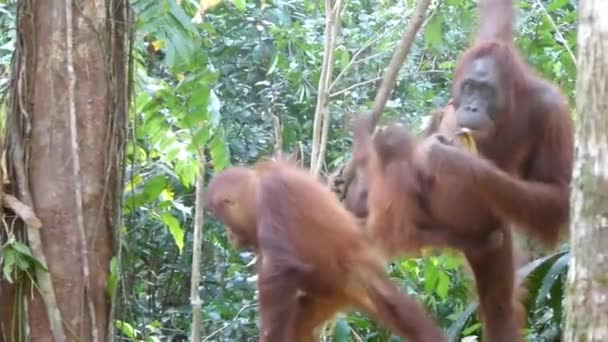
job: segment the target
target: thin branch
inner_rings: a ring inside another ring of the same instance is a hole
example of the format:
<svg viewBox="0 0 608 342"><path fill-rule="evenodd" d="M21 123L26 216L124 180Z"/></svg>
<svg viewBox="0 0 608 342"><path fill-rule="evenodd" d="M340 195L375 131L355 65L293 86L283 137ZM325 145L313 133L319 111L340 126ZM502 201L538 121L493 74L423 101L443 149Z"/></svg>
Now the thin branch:
<svg viewBox="0 0 608 342"><path fill-rule="evenodd" d="M318 175L324 162L327 145L328 134L330 121L329 102L329 96L330 90L329 87L324 90L323 96L325 104L323 111L323 123L321 135L321 138L318 155L316 159L315 169L313 171L313 175ZM326 85L330 83L332 75L334 58L333 58L338 31L340 27L340 20L342 12L341 10L342 0L337 0L334 6L333 13L334 20L331 29L332 42L330 59L328 63L328 70L326 74Z"/></svg>
<svg viewBox="0 0 608 342"><path fill-rule="evenodd" d="M224 326L218 329L212 333L205 337L205 339L201 341L204 342L211 340L211 338L218 334L233 324L241 313L245 310L255 306L256 304L250 304L252 305L248 305L244 306L238 311L230 322L224 324Z"/></svg>
<svg viewBox="0 0 608 342"><path fill-rule="evenodd" d="M323 110L326 104L324 95L327 87L327 75L329 67L334 63L330 62L333 55L331 28L333 24L333 12L330 0L325 0L325 23L324 34L325 38L324 47L324 51L322 65L317 91L317 100L314 117L313 126L313 131L311 153L310 170L314 173L318 157L319 144L321 139L319 131L321 130L323 117Z"/></svg>
<svg viewBox="0 0 608 342"><path fill-rule="evenodd" d="M401 39L394 53L391 61L386 70L385 75L375 97L373 106L370 114L372 117L372 130L374 129L387 102L394 87L397 76L403 64L417 33L423 24L426 12L430 4L431 0L418 0L415 10ZM341 197L344 197L348 191L350 185L355 177L356 169L352 159L351 159L344 168L344 192Z"/></svg>
<svg viewBox="0 0 608 342"><path fill-rule="evenodd" d="M548 20L555 30L558 37L562 42L567 52L575 65L576 65L577 61L575 56L573 52L570 48L567 41L561 32L557 25L544 5L541 1L537 0L535 0L535 1L539 7L540 6Z"/></svg>
<svg viewBox="0 0 608 342"><path fill-rule="evenodd" d="M74 180L75 212L78 232L80 236L81 244L82 263L85 301L87 302L91 322L91 336L93 342L98 342L97 322L94 304L91 296L89 260L88 253L88 247L84 220L83 199L83 190L80 166L77 123L75 100L76 78L74 68L74 60L73 53L74 49L73 38L73 0L68 0L65 5L66 17L66 43L67 65L68 91L68 99L72 161L72 168Z"/></svg>
<svg viewBox="0 0 608 342"><path fill-rule="evenodd" d="M329 129L330 117L329 108L326 108L323 114L324 119L323 120L322 132L318 155L316 161L315 168L313 171L313 175L319 175L321 168L324 163L325 156L327 145L328 133ZM339 2L342 0L336 0ZM326 97L329 99L329 96Z"/></svg>
<svg viewBox="0 0 608 342"><path fill-rule="evenodd" d="M348 5L349 1L350 0L345 0L345 3L341 6L342 8L340 12L340 15L338 16L342 17L344 14Z"/></svg>
<svg viewBox="0 0 608 342"><path fill-rule="evenodd" d="M42 223L36 215L31 207L18 200L17 198L11 195L7 194L3 194L2 199L2 205L6 208L11 210L19 217L23 220L26 225L31 228L38 229L42 228Z"/></svg>
<svg viewBox="0 0 608 342"><path fill-rule="evenodd" d="M375 43L386 36L386 35L393 30L386 29L390 21L387 21L382 29L383 29L383 33L373 38L368 40L361 48L356 51L349 62L344 68L336 77L329 87L329 90L334 89L333 88L344 74L355 64L360 63L357 61L357 57ZM394 26L398 26L404 20L403 18Z"/></svg>
<svg viewBox="0 0 608 342"><path fill-rule="evenodd" d="M304 147L302 142L300 140L298 143L299 159L300 157L299 163L300 163L299 165L303 167L304 165Z"/></svg>
<svg viewBox="0 0 608 342"><path fill-rule="evenodd" d="M310 168L313 175L318 175L324 159L330 118L329 109L329 90L328 86L332 76L334 56L336 41L340 24L342 0L337 0L332 8L331 1L326 0L326 25L325 30L326 34L326 38L324 50L324 57L322 69L318 87L317 101L313 129L313 137Z"/></svg>
<svg viewBox="0 0 608 342"><path fill-rule="evenodd" d="M382 79L385 76L377 76L377 77L356 83L345 88L330 94L330 98L332 98L343 94L355 88L360 87L366 85L370 83L374 83ZM440 74L445 73L449 73L448 71L440 70L425 70L427 71L422 71L411 73L400 73L399 78L407 77L407 76L434 73Z"/></svg>
<svg viewBox="0 0 608 342"><path fill-rule="evenodd" d="M354 64L358 64L365 63L368 61L373 60L377 60L386 55L390 53L387 51L381 51L365 57L359 60ZM397 41L392 43L388 44L387 49L392 48L397 45Z"/></svg>
<svg viewBox="0 0 608 342"><path fill-rule="evenodd" d="M416 35L422 25L427 10L430 4L431 0L419 0L416 6L415 10L401 39L399 44L396 49L392 59L386 71L385 76L377 92L371 112L372 118L372 125L375 127L394 87L397 76L401 68L410 49Z"/></svg>
<svg viewBox="0 0 608 342"><path fill-rule="evenodd" d="M274 151L275 149L275 154L277 157L281 157L282 155L283 140L282 139L282 130L281 123L279 118L276 114L272 113L271 112L271 116L273 121L274 134L275 140L275 144Z"/></svg>
<svg viewBox="0 0 608 342"><path fill-rule="evenodd" d="M201 311L202 301L199 294L200 274L201 254L203 221L204 219L203 213L204 207L204 190L205 160L203 148L199 148L199 167L196 181L193 238L193 247L192 266L191 285L190 298L193 316L192 321L192 334L191 341L196 342L201 341Z"/></svg>

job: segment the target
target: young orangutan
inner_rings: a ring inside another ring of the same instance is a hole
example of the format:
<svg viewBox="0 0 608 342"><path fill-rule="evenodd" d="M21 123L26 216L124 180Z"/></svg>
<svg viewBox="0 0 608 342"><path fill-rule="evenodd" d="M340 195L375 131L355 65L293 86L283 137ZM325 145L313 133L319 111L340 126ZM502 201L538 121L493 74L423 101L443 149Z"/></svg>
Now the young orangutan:
<svg viewBox="0 0 608 342"><path fill-rule="evenodd" d="M445 341L442 332L419 305L391 282L384 270L384 260L372 247L357 224L355 217L343 207L333 193L306 171L283 161L265 161L253 168L231 167L212 179L207 190L205 202L217 218L226 225L232 242L237 247L253 249L257 256L258 286L262 326L261 341L274 342L293 342L314 341L314 329L339 311L353 309L363 310L410 341L427 342Z"/></svg>

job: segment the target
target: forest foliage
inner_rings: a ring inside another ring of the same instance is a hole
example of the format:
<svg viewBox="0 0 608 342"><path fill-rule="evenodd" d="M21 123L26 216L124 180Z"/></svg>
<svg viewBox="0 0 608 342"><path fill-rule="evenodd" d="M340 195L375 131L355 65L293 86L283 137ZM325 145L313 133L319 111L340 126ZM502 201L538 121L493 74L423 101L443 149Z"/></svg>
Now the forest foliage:
<svg viewBox="0 0 608 342"><path fill-rule="evenodd" d="M312 0L283 0L267 1L227 0L198 15L198 0L133 0L134 18L134 97L129 123L124 199L124 226L121 231L122 259L114 260L109 287L120 286L115 323L125 337L138 341L182 339L189 336L191 315L189 284L191 271L194 186L198 170L198 149L204 146L207 178L231 164L250 163L274 153L278 126L283 150L303 156L305 166L309 163L313 117L323 54L324 2ZM323 175L348 160L351 144L350 121L355 114L370 107L383 74L414 7L415 0L349 0L345 5L336 47L330 108L331 120ZM472 0L441 0L432 2L425 24L417 36L383 116L385 120L401 121L415 131L421 130L432 111L447 102L456 58L466 48L476 23L477 7ZM258 314L252 263L253 255L232 249L220 224L212 219L205 219L200 294L203 301L203 335L209 341L244 341L258 334ZM390 274L403 289L421 300L446 331L457 337L478 334L471 277L459 254L446 252L415 259L404 259L391 263ZM526 60L540 73L559 84L574 108L576 16L576 0L521 0L518 13L516 42ZM524 266L519 273L528 280L529 335L540 342L558 333L562 319L563 282L569 253L566 248ZM390 333L362 314L351 314L336 321L332 339L346 342L352 335L368 341L389 341ZM15 1L0 1L0 92L6 93L11 56L15 42ZM27 268L27 261L7 263L6 257L1 265L3 277L10 277L15 267ZM15 259L23 254L15 247Z"/></svg>

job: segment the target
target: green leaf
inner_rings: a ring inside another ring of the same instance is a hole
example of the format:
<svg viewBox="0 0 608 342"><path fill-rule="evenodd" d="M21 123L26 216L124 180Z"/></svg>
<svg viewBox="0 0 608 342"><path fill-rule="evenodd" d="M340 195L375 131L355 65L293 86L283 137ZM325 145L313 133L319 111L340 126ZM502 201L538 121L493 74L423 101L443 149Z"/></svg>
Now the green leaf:
<svg viewBox="0 0 608 342"><path fill-rule="evenodd" d="M182 7L177 4L175 0L169 0L168 3L170 8L169 13L174 20L179 24L179 28L186 32L190 32L196 34L197 32L196 28L192 22L191 23L191 18L187 14Z"/></svg>
<svg viewBox="0 0 608 342"><path fill-rule="evenodd" d="M275 57L273 61L266 74L266 76L268 76L272 74L277 66L279 59L279 55L275 55Z"/></svg>
<svg viewBox="0 0 608 342"><path fill-rule="evenodd" d="M340 46L336 51L336 58L338 65L338 69L340 70L344 70L350 61L350 56L348 50L344 47Z"/></svg>
<svg viewBox="0 0 608 342"><path fill-rule="evenodd" d="M162 102L160 98L150 96L145 92L141 92L138 96L136 102L138 106L139 107L135 110L138 112L148 112L157 110Z"/></svg>
<svg viewBox="0 0 608 342"><path fill-rule="evenodd" d="M42 268L43 270L48 271L47 267L44 266L38 259L34 257L31 251L30 247L20 242L15 242L11 245L14 250L19 253L16 256L16 261L24 270L30 267L29 263L26 263L25 260L26 259L34 264L38 267ZM21 258L23 255L24 259Z"/></svg>
<svg viewBox="0 0 608 342"><path fill-rule="evenodd" d="M567 270L569 259L570 261L570 253L566 253L557 259L553 264L546 274L543 279L542 285L538 291L536 298L536 307L540 306L545 301L548 294L557 280L562 272L566 274L565 270Z"/></svg>
<svg viewBox="0 0 608 342"><path fill-rule="evenodd" d="M220 112L221 106L221 102L219 98L213 90L210 91L210 99L209 104L207 109L210 115L211 127L215 128L219 125L221 116Z"/></svg>
<svg viewBox="0 0 608 342"><path fill-rule="evenodd" d="M229 157L228 151L225 143L223 140L223 135L218 133L212 139L209 146L211 161L214 167L215 172L219 172L228 166L230 162Z"/></svg>
<svg viewBox="0 0 608 342"><path fill-rule="evenodd" d="M202 126L202 123L208 122L209 118L208 111L209 90L207 87L203 87L207 89L203 89L199 88L196 92L200 94L195 101L190 103L191 107L187 115L184 116L183 120L183 124L188 128L192 128L196 129Z"/></svg>
<svg viewBox="0 0 608 342"><path fill-rule="evenodd" d="M18 242L14 242L12 245L12 246L15 250L16 251L27 256L31 258L34 258L31 252L30 248L22 243Z"/></svg>
<svg viewBox="0 0 608 342"><path fill-rule="evenodd" d="M428 259L425 261L424 270L425 292L433 292L436 288L439 276L438 275L438 271L436 267L430 260L431 259Z"/></svg>
<svg viewBox="0 0 608 342"><path fill-rule="evenodd" d="M135 340L137 336L137 332L134 328L133 326L128 323L119 320L115 320L115 325L117 329L118 329L125 335L129 338Z"/></svg>
<svg viewBox="0 0 608 342"><path fill-rule="evenodd" d="M552 308L553 312L553 321L558 325L556 326L561 326L562 322L563 312L564 308L563 306L564 292L564 288L563 283L565 282L564 279L567 278L567 271L559 274L556 281L555 285L551 287L550 296L551 297L549 301L548 306Z"/></svg>
<svg viewBox="0 0 608 342"><path fill-rule="evenodd" d="M148 137L159 134L165 135L165 131L167 130L167 126L165 118L159 114L157 114L152 117L143 125L142 129L138 130L138 138Z"/></svg>
<svg viewBox="0 0 608 342"><path fill-rule="evenodd" d="M217 82L219 75L218 71L211 71L208 67L204 67L190 74L189 74L178 84L177 89L181 92L188 92L196 89L200 87L208 87L213 83ZM191 97L195 98L202 94L197 93L191 94Z"/></svg>
<svg viewBox="0 0 608 342"><path fill-rule="evenodd" d="M439 51L443 43L443 22L437 13L429 20L429 21L425 28L424 37L425 44L432 50Z"/></svg>
<svg viewBox="0 0 608 342"><path fill-rule="evenodd" d="M439 64L439 69L442 70L450 70L454 68L455 64L455 62L453 61L445 61L440 63Z"/></svg>
<svg viewBox="0 0 608 342"><path fill-rule="evenodd" d="M119 278L119 265L116 257L112 257L111 261L110 262L110 274L108 278L107 290L110 297L113 299L116 294L115 290L117 286Z"/></svg>
<svg viewBox="0 0 608 342"><path fill-rule="evenodd" d="M166 154L164 155L163 159L168 162L172 162L179 157L179 155L183 152L184 146L177 142L175 142L163 152Z"/></svg>
<svg viewBox="0 0 608 342"><path fill-rule="evenodd" d="M447 5L455 7L461 7L463 6L462 1L463 0L447 0Z"/></svg>
<svg viewBox="0 0 608 342"><path fill-rule="evenodd" d="M535 275L544 274L548 267L547 264L552 264L554 260L560 259L567 251L562 251L557 253L537 259L525 265L517 270L517 286L519 286L523 280ZM457 339L457 336L469 334L479 327L477 325L471 326L465 329L467 322L472 319L478 307L477 300L469 305L449 329L448 334L451 340ZM530 292L530 296L535 297L538 288L531 284L530 279L528 279L527 286Z"/></svg>
<svg viewBox="0 0 608 342"><path fill-rule="evenodd" d="M350 333L350 327L348 323L343 319L339 319L335 322L334 329L332 339L333 342L348 342L348 338Z"/></svg>
<svg viewBox="0 0 608 342"><path fill-rule="evenodd" d="M207 143L211 135L209 131L209 126L204 126L194 132L196 133L195 134L192 140L193 147L195 152L196 151L204 147Z"/></svg>
<svg viewBox="0 0 608 342"><path fill-rule="evenodd" d="M178 159L175 163L174 169L175 173L179 176L180 180L184 186L190 187L194 183L197 172L197 168L195 164L198 162L196 159L194 161L190 160L182 160Z"/></svg>
<svg viewBox="0 0 608 342"><path fill-rule="evenodd" d="M181 254L184 244L184 231L181 227L179 221L173 216L167 213L162 213L161 218L162 222L168 227L171 234L172 235L177 246L180 254Z"/></svg>
<svg viewBox="0 0 608 342"><path fill-rule="evenodd" d="M155 200L160 195L167 185L167 181L164 175L158 175L148 180L144 186L144 192L147 202Z"/></svg>
<svg viewBox="0 0 608 342"><path fill-rule="evenodd" d="M165 61L168 67L176 72L183 69L183 67L191 62L191 57L193 53L193 48L190 39L181 32L173 28L175 26L169 26L167 31L167 37L165 37L166 45L166 56Z"/></svg>
<svg viewBox="0 0 608 342"><path fill-rule="evenodd" d="M436 292L441 299L445 299L447 296L449 288L450 282L450 280L447 274L448 273L442 272L444 271L439 271L438 274L438 279L436 288Z"/></svg>
<svg viewBox="0 0 608 342"><path fill-rule="evenodd" d="M3 250L3 278L7 280L10 283L12 283L12 279L11 274L14 270L15 258L15 251L11 248L6 246Z"/></svg>
<svg viewBox="0 0 608 342"><path fill-rule="evenodd" d="M481 323L479 322L476 323L471 325L462 331L462 333L464 336L468 336L470 335L481 328Z"/></svg>
<svg viewBox="0 0 608 342"><path fill-rule="evenodd" d="M27 271L32 267L32 263L28 262L32 259L30 258L29 258L23 254L19 253L15 253L15 265L22 271Z"/></svg>
<svg viewBox="0 0 608 342"><path fill-rule="evenodd" d="M143 177L141 174L137 174L130 178L125 187L124 190L125 193L132 191L133 191L133 189L143 181Z"/></svg>
<svg viewBox="0 0 608 342"><path fill-rule="evenodd" d="M538 259L532 261L517 270L517 285L519 286L523 280L538 273L544 274L548 270L549 266L554 262L552 261L559 258L566 253L569 253L566 251L561 251L554 254L542 257Z"/></svg>
<svg viewBox="0 0 608 342"><path fill-rule="evenodd" d="M552 12L558 9L563 8L567 3L568 5L569 0L555 0L548 6L547 7L547 11Z"/></svg>
<svg viewBox="0 0 608 342"><path fill-rule="evenodd" d="M470 327L464 331L467 322L472 318L476 311L478 306L477 302L473 303L469 304L462 314L458 318L450 327L448 331L449 340L454 341L459 340L458 337L462 334L469 334L472 332Z"/></svg>
<svg viewBox="0 0 608 342"><path fill-rule="evenodd" d="M238 11L243 12L246 10L246 4L245 0L232 0L232 2L235 6Z"/></svg>

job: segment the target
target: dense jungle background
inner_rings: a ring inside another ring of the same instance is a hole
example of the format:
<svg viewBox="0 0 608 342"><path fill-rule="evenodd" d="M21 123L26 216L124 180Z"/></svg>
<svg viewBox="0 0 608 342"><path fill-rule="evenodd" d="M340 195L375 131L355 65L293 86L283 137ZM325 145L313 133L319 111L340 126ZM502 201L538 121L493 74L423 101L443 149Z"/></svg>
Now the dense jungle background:
<svg viewBox="0 0 608 342"><path fill-rule="evenodd" d="M190 296L195 188L199 165L199 146L204 146L205 181L231 164L249 164L280 151L297 155L303 166L310 165L314 116L325 43L325 3L314 0L231 0L215 3L201 15L201 2L192 0L130 0L133 27L130 53L132 96L125 139L126 162L124 189L121 201L120 254L111 258L108 290L115 295L114 323L122 341L181 341L189 339L192 319ZM370 107L381 79L414 8L415 0L345 0L334 52L335 61L330 85L329 122L326 153L319 172L324 178L350 158L351 138L350 123L354 115ZM456 59L468 45L477 20L477 4L470 0L433 0L423 26L412 45L382 119L401 122L416 132L425 127L431 112L447 103ZM252 254L231 248L224 229L215 219L205 215L200 269L203 341L256 341L259 327ZM419 258L405 259L390 263L390 276L406 291L421 300L451 336L460 337L479 335L473 281L460 253L446 251ZM557 83L568 97L573 111L575 101L577 0L521 0L516 19L516 43L526 61L540 73ZM563 328L564 288L569 257L568 244L551 253L539 251L520 240L521 264L519 275L527 283L528 336L531 341L558 341ZM399 341L363 314L355 313L341 316L327 327L324 338L329 341ZM18 1L0 1L0 92L6 95L10 87L11 61L18 42L16 31ZM17 239L5 243L1 265L3 279L14 279L17 272L31 270L35 265L28 248ZM194 131L192 123L206 121L210 124ZM0 112L6 116L7 106L3 100Z"/></svg>

